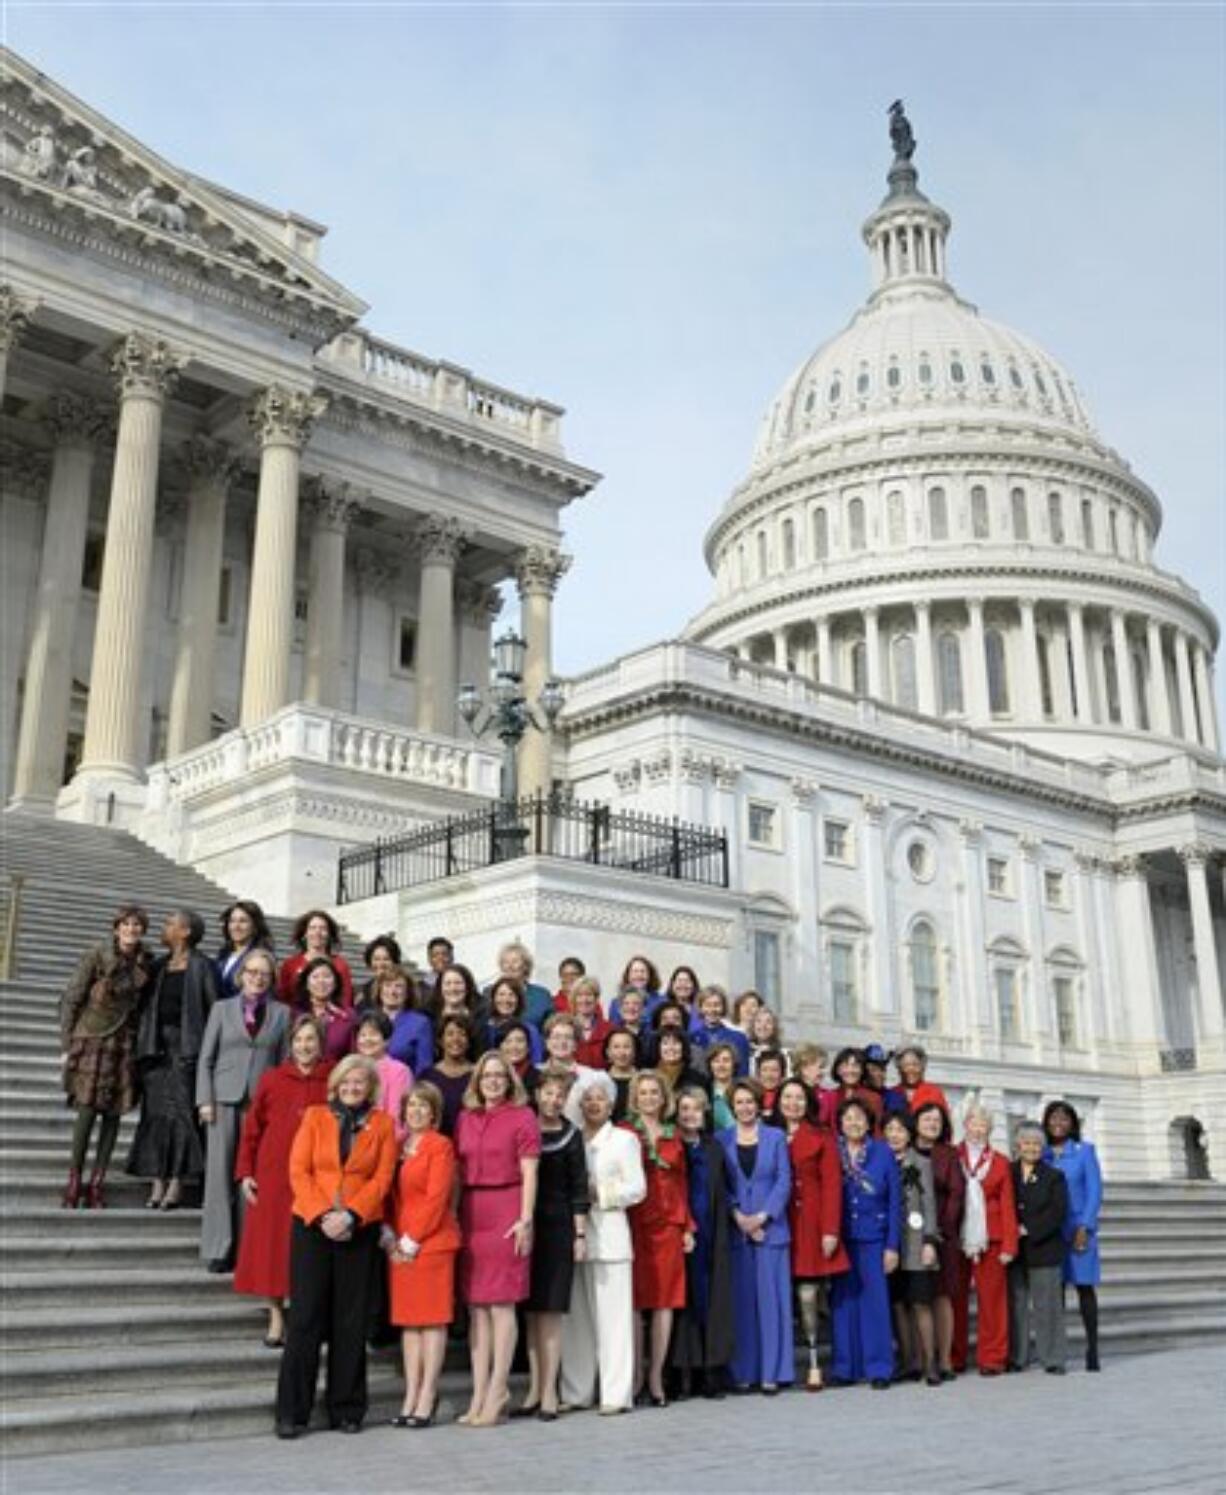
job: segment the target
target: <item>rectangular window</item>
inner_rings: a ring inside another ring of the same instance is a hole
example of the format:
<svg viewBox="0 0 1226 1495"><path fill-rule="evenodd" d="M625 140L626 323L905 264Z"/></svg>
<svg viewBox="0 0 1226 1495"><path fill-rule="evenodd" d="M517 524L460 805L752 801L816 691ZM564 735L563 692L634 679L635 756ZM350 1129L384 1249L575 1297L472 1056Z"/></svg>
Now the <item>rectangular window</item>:
<svg viewBox="0 0 1226 1495"><path fill-rule="evenodd" d="M846 940L831 940L830 945L830 971L833 1020L842 1023L852 1023L856 1020L857 1000L856 966L855 959L856 952L854 943Z"/></svg>
<svg viewBox="0 0 1226 1495"><path fill-rule="evenodd" d="M100 588L106 535L102 532L92 532L87 535L83 559L81 582L82 589L89 592L97 593Z"/></svg>
<svg viewBox="0 0 1226 1495"><path fill-rule="evenodd" d="M826 860L846 864L850 862L850 830L847 823L828 819L824 823L824 854Z"/></svg>
<svg viewBox="0 0 1226 1495"><path fill-rule="evenodd" d="M750 801L747 808L748 822L748 840L751 845L770 848L777 847L778 819L776 806L764 802Z"/></svg>
<svg viewBox="0 0 1226 1495"><path fill-rule="evenodd" d="M397 668L402 671L411 672L415 665L416 633L416 623L414 619L402 617L399 622L397 641Z"/></svg>
<svg viewBox="0 0 1226 1495"><path fill-rule="evenodd" d="M1058 1040L1062 1048L1076 1047L1075 994L1074 980L1066 975L1054 978L1054 990L1058 1036Z"/></svg>
<svg viewBox="0 0 1226 1495"><path fill-rule="evenodd" d="M989 894L1006 898L1010 894L1009 877L1009 864L1006 858L990 857L987 860L987 885Z"/></svg>
<svg viewBox="0 0 1226 1495"><path fill-rule="evenodd" d="M230 624L233 586L233 572L231 566L223 566L219 579L217 621L219 626L226 626Z"/></svg>
<svg viewBox="0 0 1226 1495"><path fill-rule="evenodd" d="M1005 1039L1011 1040L1019 1038L1019 1028L1017 1004L1017 971L1011 967L998 967L994 974L1000 1036Z"/></svg>
<svg viewBox="0 0 1226 1495"><path fill-rule="evenodd" d="M754 932L754 987L776 1011L781 995L781 971L780 938L777 932L758 930Z"/></svg>
<svg viewBox="0 0 1226 1495"><path fill-rule="evenodd" d="M304 590L297 593L295 599L295 622L299 624L305 624L308 618L309 606L309 594Z"/></svg>
<svg viewBox="0 0 1226 1495"><path fill-rule="evenodd" d="M1047 869L1044 873L1044 894L1046 903L1050 906L1062 909L1066 904L1066 882L1064 872Z"/></svg>
<svg viewBox="0 0 1226 1495"><path fill-rule="evenodd" d="M1091 500L1083 499L1081 505L1081 518L1083 547L1088 550L1093 550L1095 545L1093 505Z"/></svg>

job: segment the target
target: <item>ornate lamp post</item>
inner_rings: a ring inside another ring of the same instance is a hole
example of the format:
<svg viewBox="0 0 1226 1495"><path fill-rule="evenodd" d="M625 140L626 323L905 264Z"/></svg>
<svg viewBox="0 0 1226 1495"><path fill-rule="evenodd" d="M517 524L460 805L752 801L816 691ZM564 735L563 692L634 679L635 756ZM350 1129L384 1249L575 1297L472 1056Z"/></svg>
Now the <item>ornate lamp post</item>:
<svg viewBox="0 0 1226 1495"><path fill-rule="evenodd" d="M461 685L456 703L460 714L476 737L495 735L503 745L503 756L500 778L500 818L502 824L498 834L498 860L504 860L520 854L528 830L518 822L518 777L517 754L520 742L529 730L551 733L564 701L562 686L556 679L547 679L535 703L529 703L523 691L524 667L527 648L524 639L509 628L493 645L492 672L488 704L478 687L471 683Z"/></svg>

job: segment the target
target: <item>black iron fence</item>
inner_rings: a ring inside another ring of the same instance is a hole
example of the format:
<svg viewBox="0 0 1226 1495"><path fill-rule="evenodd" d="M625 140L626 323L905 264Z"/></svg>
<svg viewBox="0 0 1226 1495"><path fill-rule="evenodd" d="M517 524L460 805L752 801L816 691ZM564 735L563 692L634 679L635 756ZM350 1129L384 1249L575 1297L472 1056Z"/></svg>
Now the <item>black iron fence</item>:
<svg viewBox="0 0 1226 1495"><path fill-rule="evenodd" d="M727 835L670 818L575 801L564 797L540 795L511 804L498 802L486 808L427 824L405 834L342 853L338 863L337 902L342 904L467 873L525 855L545 856L726 889L730 885Z"/></svg>

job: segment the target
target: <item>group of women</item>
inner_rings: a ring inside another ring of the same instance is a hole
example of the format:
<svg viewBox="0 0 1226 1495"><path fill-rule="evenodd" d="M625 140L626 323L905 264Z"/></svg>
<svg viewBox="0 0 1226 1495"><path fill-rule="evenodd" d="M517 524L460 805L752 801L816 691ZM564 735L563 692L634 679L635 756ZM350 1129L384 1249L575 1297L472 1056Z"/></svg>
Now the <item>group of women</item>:
<svg viewBox="0 0 1226 1495"><path fill-rule="evenodd" d="M141 910L121 909L110 942L85 957L63 1003L66 1090L79 1115L65 1204L97 1206L119 1115L144 1097L128 1169L151 1180L149 1208L175 1208L186 1183L204 1177L202 1255L217 1272L234 1268L236 1289L268 1300L267 1345L283 1349L277 1398L277 1434L296 1438L310 1423L322 1341L329 1341L326 1406L333 1427L357 1432L366 1416L366 1340L388 1326L401 1333L406 1395L395 1425L415 1429L433 1423L449 1327L465 1320L473 1374L465 1427L592 1406L609 1415L694 1394L776 1393L800 1380L809 1389L864 1381L882 1390L901 1377L939 1386L967 1368L969 1298L978 1298L977 1366L983 1376L1027 1368L1034 1344L1046 1370L1064 1371L1063 1283L1076 1284L1090 1369L1097 1369L1099 1166L1071 1105L1059 1101L1019 1133L1013 1163L991 1147L992 1116L971 1104L955 1148L949 1106L915 1046L893 1056L900 1083L885 1084L888 1057L878 1046L840 1051L825 1081L825 1053L811 1044L785 1050L777 1018L754 993L733 1004L684 967L665 986L645 956L630 961L606 1016L599 986L576 958L563 962L556 993L533 981L531 953L512 944L483 992L446 941L432 941L425 978L408 973L390 936L366 948L369 979L357 990L330 916L315 910L298 922L295 955L277 967L259 908L243 902L225 911L223 948L214 962L199 953L204 924L188 910L166 919L161 959L149 957ZM531 1375L523 1401L512 1411L508 1378L522 1331ZM81 1183L91 1130L100 1118L98 1162L88 1187ZM829 1314L832 1354L824 1373L817 1354L822 1315Z"/></svg>

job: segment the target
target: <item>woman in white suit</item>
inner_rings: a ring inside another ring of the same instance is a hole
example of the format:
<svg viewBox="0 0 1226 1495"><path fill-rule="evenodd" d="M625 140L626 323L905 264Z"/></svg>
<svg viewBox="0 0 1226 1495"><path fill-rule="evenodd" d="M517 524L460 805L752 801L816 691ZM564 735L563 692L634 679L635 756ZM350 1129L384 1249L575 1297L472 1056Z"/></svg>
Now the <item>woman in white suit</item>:
<svg viewBox="0 0 1226 1495"><path fill-rule="evenodd" d="M584 1090L580 1102L591 1202L585 1233L576 1242L576 1266L569 1313L564 1320L560 1385L562 1402L575 1409L593 1405L599 1380L600 1413L610 1415L629 1410L633 1402L635 1320L632 1284L633 1246L626 1210L646 1198L646 1184L637 1135L611 1124L616 1088L606 1074L598 1073Z"/></svg>
<svg viewBox="0 0 1226 1495"><path fill-rule="evenodd" d="M244 1115L263 1072L280 1064L287 1055L290 1010L275 998L276 965L268 951L257 946L246 953L237 972L238 995L213 1003L201 1042L196 1077L196 1106L206 1133L207 1146L200 1255L213 1272L231 1271L237 1246L239 1201L233 1168Z"/></svg>

